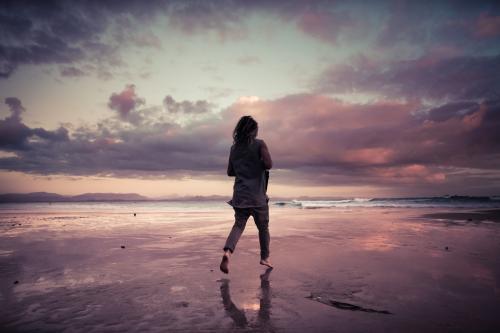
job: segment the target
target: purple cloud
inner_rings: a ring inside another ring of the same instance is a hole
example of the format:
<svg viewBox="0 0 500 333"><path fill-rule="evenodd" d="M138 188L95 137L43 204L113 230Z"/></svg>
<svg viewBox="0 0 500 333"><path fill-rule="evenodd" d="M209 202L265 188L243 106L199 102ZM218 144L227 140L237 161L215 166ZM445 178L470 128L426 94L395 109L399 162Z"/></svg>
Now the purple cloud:
<svg viewBox="0 0 500 333"><path fill-rule="evenodd" d="M500 55L492 56L462 56L441 58L424 56L413 60L395 61L373 64L368 61L349 64L335 65L321 75L315 83L315 88L320 92L367 92L376 93L390 97L396 97L441 99L495 99L500 97L500 68Z"/></svg>
<svg viewBox="0 0 500 333"><path fill-rule="evenodd" d="M135 91L135 85L131 84L127 85L123 91L119 93L113 93L110 97L108 103L108 107L113 110L117 111L120 117L125 120L129 119L129 114L137 108L137 107L145 104L145 100L138 97Z"/></svg>
<svg viewBox="0 0 500 333"><path fill-rule="evenodd" d="M57 1L43 2L29 1L9 1L3 2L0 8L0 28L2 32L0 36L0 78L8 78L20 66L27 64L51 64L66 65L67 68L78 67L83 64L112 67L122 63L120 53L121 47L129 42L139 47L159 47L159 41L151 34L136 34L135 30L140 23L147 21L166 10L167 1L152 1L145 4L138 1L106 2L93 1L77 2ZM70 72L62 70L62 75L76 76ZM110 29L111 25L119 27L115 30ZM128 20L121 19L128 16L132 19Z"/></svg>
<svg viewBox="0 0 500 333"><path fill-rule="evenodd" d="M368 104L352 104L321 95L299 94L272 100L241 100L216 115L183 126L164 119L165 112L161 107L135 110L143 120L133 128L114 116L100 122L94 127L78 127L70 133L63 128L53 131L32 129L18 121L6 119L0 121L0 129L10 128L11 132L0 131L2 150L15 151L18 157L0 158L1 169L43 174L110 175L121 177L174 177L182 175L224 175L233 126L242 115L251 114L259 121L261 137L266 140L276 165L275 180L288 183L397 186L402 184L443 191L458 184L457 173L463 174L462 184L491 187L491 175L482 179L478 172L494 174L500 164L500 158L497 153L500 149L500 104L499 100L476 103L450 103L425 111L419 102L380 101ZM35 135L41 140L27 140Z"/></svg>
<svg viewBox="0 0 500 333"><path fill-rule="evenodd" d="M23 123L21 115L25 110L20 100L14 97L5 98L5 104L7 104L10 110L11 115L0 121L0 148L8 150L32 150L28 139L36 137L43 139L47 142L65 141L69 139L67 128L61 127L55 131L48 131L42 128L30 128Z"/></svg>

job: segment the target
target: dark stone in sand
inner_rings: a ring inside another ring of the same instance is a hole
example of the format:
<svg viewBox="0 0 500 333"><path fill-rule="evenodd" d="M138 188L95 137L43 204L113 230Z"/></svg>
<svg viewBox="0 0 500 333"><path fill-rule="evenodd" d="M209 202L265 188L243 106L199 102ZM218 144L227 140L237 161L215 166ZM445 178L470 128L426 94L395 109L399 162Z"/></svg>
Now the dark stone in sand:
<svg viewBox="0 0 500 333"><path fill-rule="evenodd" d="M179 308L182 307L188 307L189 305L189 303L185 301L180 301L182 302L179 302L174 305L177 305L175 306Z"/></svg>
<svg viewBox="0 0 500 333"><path fill-rule="evenodd" d="M136 216L136 213L134 213L134 216Z"/></svg>
<svg viewBox="0 0 500 333"><path fill-rule="evenodd" d="M18 284L19 282L17 279L15 282L14 280L14 284Z"/></svg>
<svg viewBox="0 0 500 333"><path fill-rule="evenodd" d="M317 295L313 295L311 292L311 295L306 297L307 298L336 308L344 310L357 311L384 314L392 314L392 313L386 310L380 310L368 308L364 308L364 307L352 304L329 299Z"/></svg>
<svg viewBox="0 0 500 333"><path fill-rule="evenodd" d="M449 250L448 246L445 246L445 250L448 251Z"/></svg>
<svg viewBox="0 0 500 333"><path fill-rule="evenodd" d="M212 272L215 270L211 269L209 270Z"/></svg>
<svg viewBox="0 0 500 333"><path fill-rule="evenodd" d="M125 249L125 246L123 245L120 247L123 249Z"/></svg>

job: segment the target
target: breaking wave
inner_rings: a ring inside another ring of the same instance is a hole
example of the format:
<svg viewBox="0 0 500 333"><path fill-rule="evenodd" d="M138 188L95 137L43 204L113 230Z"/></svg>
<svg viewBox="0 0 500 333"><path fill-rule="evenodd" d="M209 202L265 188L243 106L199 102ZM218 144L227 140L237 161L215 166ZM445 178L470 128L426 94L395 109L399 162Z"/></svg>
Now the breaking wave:
<svg viewBox="0 0 500 333"><path fill-rule="evenodd" d="M483 196L442 196L440 197L419 197L397 198L350 198L331 200L301 200L279 201L273 203L277 206L287 206L310 209L321 208L346 207L388 207L403 208L436 207L465 208L500 208L500 196L489 197Z"/></svg>

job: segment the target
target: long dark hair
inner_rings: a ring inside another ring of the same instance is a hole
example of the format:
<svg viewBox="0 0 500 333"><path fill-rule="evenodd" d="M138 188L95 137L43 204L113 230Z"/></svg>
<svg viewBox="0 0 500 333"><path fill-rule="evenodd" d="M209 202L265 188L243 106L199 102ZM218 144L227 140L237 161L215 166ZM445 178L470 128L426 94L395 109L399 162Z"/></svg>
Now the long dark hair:
<svg viewBox="0 0 500 333"><path fill-rule="evenodd" d="M254 139L256 134L258 130L258 125L256 121L250 116L241 117L233 131L233 137L234 143L238 145L243 144L248 144Z"/></svg>

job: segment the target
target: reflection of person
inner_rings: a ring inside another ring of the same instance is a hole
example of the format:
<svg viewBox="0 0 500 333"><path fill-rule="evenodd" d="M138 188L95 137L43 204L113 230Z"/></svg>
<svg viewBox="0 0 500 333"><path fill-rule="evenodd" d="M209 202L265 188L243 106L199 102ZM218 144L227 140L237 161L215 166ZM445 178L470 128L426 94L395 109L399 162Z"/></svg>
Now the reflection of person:
<svg viewBox="0 0 500 333"><path fill-rule="evenodd" d="M248 323L246 316L244 311L240 309L232 302L230 294L229 284L229 280L225 279L220 280L222 283L220 287L221 295L224 307L227 314L231 317L235 324L239 327L246 327Z"/></svg>
<svg viewBox="0 0 500 333"><path fill-rule="evenodd" d="M260 275L261 283L261 292L260 305L258 315L258 319L260 324L264 326L268 325L270 321L271 299L271 291L269 278L272 268L268 268L264 274Z"/></svg>
<svg viewBox="0 0 500 333"><path fill-rule="evenodd" d="M220 266L221 272L228 273L229 257L234 251L237 243L244 230L248 218L252 216L259 231L260 253L261 258L260 264L270 267L272 266L269 260L269 247L270 239L268 227L269 217L268 197L266 193L268 175L267 170L272 168L272 160L267 146L263 140L257 139L258 123L250 116L244 116L238 122L233 132L234 143L231 147L227 172L228 176L234 176L233 197L228 203L235 209L235 222L223 248L224 254Z"/></svg>
<svg viewBox="0 0 500 333"><path fill-rule="evenodd" d="M272 268L267 268L266 272L260 275L261 283L261 292L260 305L257 317L257 324L262 328L270 328L271 326L270 318L271 306L271 291L269 278ZM249 324L244 311L238 308L233 302L231 298L229 284L229 279L221 279L220 282L222 282L220 288L222 301L226 312L238 327L245 327Z"/></svg>

